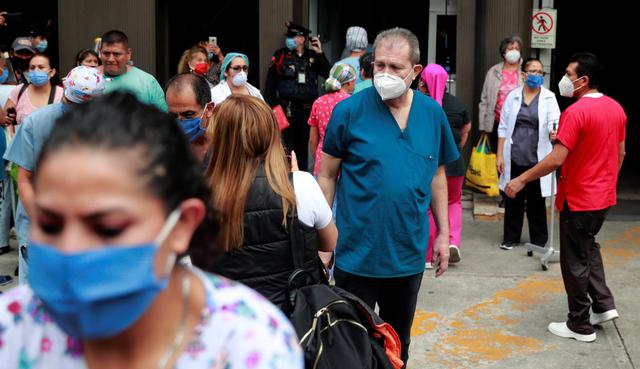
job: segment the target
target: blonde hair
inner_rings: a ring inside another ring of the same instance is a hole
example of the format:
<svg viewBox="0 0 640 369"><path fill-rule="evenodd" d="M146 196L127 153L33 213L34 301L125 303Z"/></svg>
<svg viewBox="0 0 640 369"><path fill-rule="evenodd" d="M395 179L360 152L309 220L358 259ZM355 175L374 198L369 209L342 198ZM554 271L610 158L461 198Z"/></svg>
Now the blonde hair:
<svg viewBox="0 0 640 369"><path fill-rule="evenodd" d="M283 225L285 225L287 214L295 210L296 203L294 190L289 178L289 169L276 119L270 107L258 98L245 95L231 95L222 103L215 107L212 120L207 130L212 152L205 177L213 191L212 204L220 213L221 230L219 240L226 251L242 247L244 229L243 218L247 194L255 178L258 169L262 164L268 182L272 190L282 198L283 216Z"/></svg>
<svg viewBox="0 0 640 369"><path fill-rule="evenodd" d="M191 48L184 51L179 61L177 70L178 74L188 73L191 72L191 67L188 65L194 55L198 53L203 53L207 58L208 53L203 47L195 45Z"/></svg>

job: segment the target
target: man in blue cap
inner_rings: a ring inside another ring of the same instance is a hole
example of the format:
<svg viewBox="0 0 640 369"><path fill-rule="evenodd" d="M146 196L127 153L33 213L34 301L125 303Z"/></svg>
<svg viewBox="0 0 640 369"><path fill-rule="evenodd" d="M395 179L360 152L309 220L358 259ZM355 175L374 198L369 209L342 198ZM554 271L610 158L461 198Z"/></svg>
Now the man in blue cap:
<svg viewBox="0 0 640 369"><path fill-rule="evenodd" d="M272 58L272 63L267 75L265 95L266 100L272 107L280 104L285 112L291 126L283 131L283 138L288 149L295 151L301 170L308 170L308 155L309 127L307 123L312 104L318 96L318 75L327 79L331 65L323 53L319 37L311 37L310 42L310 47L306 48L306 42L311 31L307 28L288 21L285 43L286 47L276 50Z"/></svg>

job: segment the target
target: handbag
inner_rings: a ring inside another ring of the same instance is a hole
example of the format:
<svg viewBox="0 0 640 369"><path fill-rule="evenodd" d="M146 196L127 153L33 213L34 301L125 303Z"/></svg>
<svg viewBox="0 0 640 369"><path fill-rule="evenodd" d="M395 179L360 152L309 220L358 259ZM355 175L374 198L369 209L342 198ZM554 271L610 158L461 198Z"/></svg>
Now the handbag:
<svg viewBox="0 0 640 369"><path fill-rule="evenodd" d="M278 123L278 127L281 132L285 129L289 127L289 122L287 118L281 105L278 104L272 109Z"/></svg>
<svg viewBox="0 0 640 369"><path fill-rule="evenodd" d="M465 185L475 190L486 194L493 197L499 195L499 189L498 184L499 182L496 165L496 154L492 152L490 147L487 133L483 133L480 138L476 146L473 148L465 177Z"/></svg>

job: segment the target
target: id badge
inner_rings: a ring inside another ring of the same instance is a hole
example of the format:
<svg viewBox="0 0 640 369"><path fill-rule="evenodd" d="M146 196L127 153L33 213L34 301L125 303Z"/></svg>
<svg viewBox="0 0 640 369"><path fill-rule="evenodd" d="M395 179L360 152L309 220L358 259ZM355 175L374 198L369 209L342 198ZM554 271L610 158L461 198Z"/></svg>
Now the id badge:
<svg viewBox="0 0 640 369"><path fill-rule="evenodd" d="M305 84L306 82L306 77L305 73L298 73L298 83L301 84Z"/></svg>

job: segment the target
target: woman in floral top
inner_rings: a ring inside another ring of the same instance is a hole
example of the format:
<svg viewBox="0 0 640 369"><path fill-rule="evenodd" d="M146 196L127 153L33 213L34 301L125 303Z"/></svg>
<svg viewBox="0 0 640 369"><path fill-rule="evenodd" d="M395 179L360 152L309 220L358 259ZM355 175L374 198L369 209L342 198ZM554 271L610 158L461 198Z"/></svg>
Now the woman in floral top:
<svg viewBox="0 0 640 369"><path fill-rule="evenodd" d="M180 129L170 117L148 106L139 104L131 94L114 93L77 108L61 118L44 148L34 175L35 204L30 211L34 219L29 251L30 285L18 287L0 296L0 368L146 368L302 368L302 359L296 336L290 324L280 311L252 290L230 281L175 262L176 255L210 244L217 230L216 216L206 200L209 195Z"/></svg>

